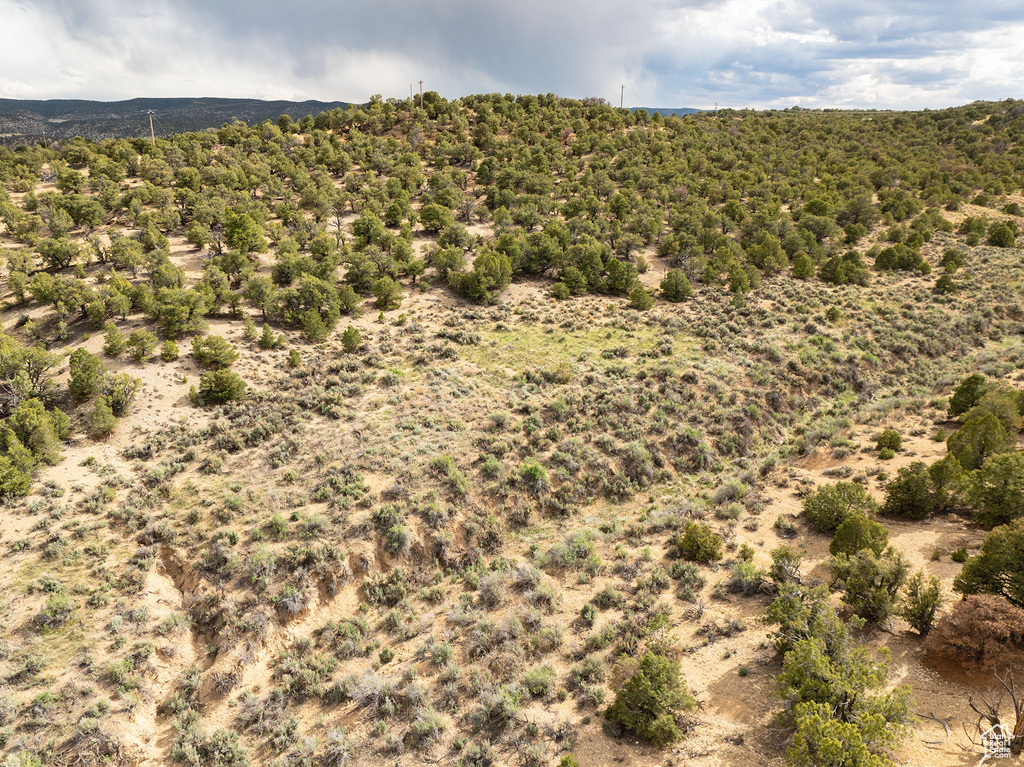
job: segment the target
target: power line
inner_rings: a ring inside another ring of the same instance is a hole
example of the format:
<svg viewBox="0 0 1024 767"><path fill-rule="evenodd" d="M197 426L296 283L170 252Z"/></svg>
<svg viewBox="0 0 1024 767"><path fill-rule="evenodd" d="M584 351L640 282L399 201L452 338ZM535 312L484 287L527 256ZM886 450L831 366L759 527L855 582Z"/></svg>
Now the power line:
<svg viewBox="0 0 1024 767"><path fill-rule="evenodd" d="M161 130L165 137L174 133L175 131L162 121L154 111L153 118L157 126L161 127Z"/></svg>

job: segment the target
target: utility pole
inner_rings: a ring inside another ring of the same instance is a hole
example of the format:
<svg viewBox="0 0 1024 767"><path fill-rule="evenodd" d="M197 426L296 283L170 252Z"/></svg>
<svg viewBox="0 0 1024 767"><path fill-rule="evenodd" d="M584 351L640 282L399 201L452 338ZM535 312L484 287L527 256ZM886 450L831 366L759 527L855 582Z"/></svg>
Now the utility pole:
<svg viewBox="0 0 1024 767"><path fill-rule="evenodd" d="M410 84L410 102L412 102L414 97L413 92L413 84Z"/></svg>
<svg viewBox="0 0 1024 767"><path fill-rule="evenodd" d="M151 130L151 141L155 146L155 134L153 124L153 115L154 113L152 109L148 110L150 128Z"/></svg>
<svg viewBox="0 0 1024 767"><path fill-rule="evenodd" d="M423 96L423 81L421 80L419 81L420 91L420 104L422 110L423 108L424 103Z"/></svg>
<svg viewBox="0 0 1024 767"><path fill-rule="evenodd" d="M620 85L620 109L623 108L624 100L624 85Z"/></svg>

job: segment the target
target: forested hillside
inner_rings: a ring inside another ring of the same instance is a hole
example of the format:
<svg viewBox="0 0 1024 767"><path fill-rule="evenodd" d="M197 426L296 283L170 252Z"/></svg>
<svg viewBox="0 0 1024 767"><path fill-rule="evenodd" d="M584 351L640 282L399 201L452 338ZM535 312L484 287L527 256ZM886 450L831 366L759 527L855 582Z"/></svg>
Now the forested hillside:
<svg viewBox="0 0 1024 767"><path fill-rule="evenodd" d="M114 102L57 99L43 100L0 99L0 145L15 146L81 137L98 141L106 139L132 138L150 135L149 111L154 111L153 133L162 137L175 133L213 128L238 120L253 124L269 119L274 120L285 113L300 117L349 106L343 102L328 103L315 101L293 102L250 99L184 98L141 98Z"/></svg>
<svg viewBox="0 0 1024 767"><path fill-rule="evenodd" d="M433 764L484 765L740 764L805 765L977 764L990 726L1006 726L1012 751L1024 747L1024 694L1009 672L1024 650L1024 455L1017 450L1024 412L1023 102L1011 100L926 112L721 111L668 117L558 97L481 95L448 101L428 92L421 102L372 100L368 105L148 140L72 140L0 150L0 241L3 256L0 427L0 753L8 764L259 765Z"/></svg>

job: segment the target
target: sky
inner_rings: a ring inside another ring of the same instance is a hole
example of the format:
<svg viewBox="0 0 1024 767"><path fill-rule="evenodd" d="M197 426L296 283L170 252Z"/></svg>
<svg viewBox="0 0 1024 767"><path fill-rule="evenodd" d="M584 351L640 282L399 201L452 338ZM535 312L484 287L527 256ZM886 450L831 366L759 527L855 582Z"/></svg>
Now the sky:
<svg viewBox="0 0 1024 767"><path fill-rule="evenodd" d="M407 98L411 83L450 98L476 93L553 93L571 98L602 97L617 106L623 85L625 106L768 108L803 107L905 109L940 108L974 101L1024 97L1024 3L1019 0L717 0L510 0L290 0L0 0L0 98L116 100L139 97L219 97L364 102L372 95Z"/></svg>

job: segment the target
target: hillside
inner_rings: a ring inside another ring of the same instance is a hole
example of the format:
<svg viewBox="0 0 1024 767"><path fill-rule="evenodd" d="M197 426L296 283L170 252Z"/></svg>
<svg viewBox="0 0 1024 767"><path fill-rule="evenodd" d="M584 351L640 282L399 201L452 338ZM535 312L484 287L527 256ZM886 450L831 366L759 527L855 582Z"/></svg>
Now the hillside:
<svg viewBox="0 0 1024 767"><path fill-rule="evenodd" d="M1010 100L929 112L723 111L668 118L550 96L471 96L451 102L429 92L423 102L378 102L320 113L305 124L230 125L149 140L73 140L0 151L3 284L0 578L0 754L18 764L226 765L750 765L821 764L834 746L860 764L973 765L981 758L975 703L1024 652L1017 570L990 552L1024 538L1024 456L1019 451L1024 382L1024 144L1024 103Z"/></svg>
<svg viewBox="0 0 1024 767"><path fill-rule="evenodd" d="M102 102L82 100L28 100L0 99L0 145L14 146L25 143L36 143L44 139L69 139L79 136L94 140L146 137L150 135L149 109L155 112L154 132L161 137L176 133L205 130L238 120L254 125L267 120L276 121L283 114L288 114L298 120L305 116L348 107L345 102L293 101L268 101L252 99L189 98L139 98L115 102Z"/></svg>

